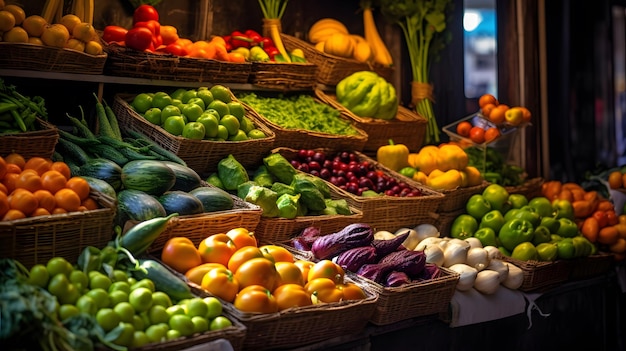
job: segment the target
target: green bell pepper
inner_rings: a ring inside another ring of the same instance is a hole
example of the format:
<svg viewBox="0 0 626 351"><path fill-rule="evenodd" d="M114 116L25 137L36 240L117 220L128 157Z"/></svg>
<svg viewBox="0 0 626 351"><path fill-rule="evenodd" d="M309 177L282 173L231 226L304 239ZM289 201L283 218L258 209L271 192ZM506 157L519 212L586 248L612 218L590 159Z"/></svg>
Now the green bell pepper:
<svg viewBox="0 0 626 351"><path fill-rule="evenodd" d="M497 237L496 233L492 228L488 227L483 227L479 229L474 233L474 237L478 239L484 247L487 246L493 246L497 247L498 245Z"/></svg>
<svg viewBox="0 0 626 351"><path fill-rule="evenodd" d="M454 219L451 228L451 237L461 239L465 239L473 236L478 229L478 222L473 216L466 214L461 214Z"/></svg>
<svg viewBox="0 0 626 351"><path fill-rule="evenodd" d="M551 241L551 234L550 230L546 227L542 225L538 225L540 226L535 227L533 237L532 243L537 246L538 245L542 243L547 243Z"/></svg>
<svg viewBox="0 0 626 351"><path fill-rule="evenodd" d="M544 242L536 246L536 248L539 260L544 261L554 261L557 259L558 255L558 249L557 244L553 243Z"/></svg>
<svg viewBox="0 0 626 351"><path fill-rule="evenodd" d="M534 228L530 222L524 219L514 218L504 223L498 234L498 237L503 247L510 251L514 250L516 246L524 242L532 242L534 232Z"/></svg>
<svg viewBox="0 0 626 351"><path fill-rule="evenodd" d="M492 229L495 233L499 232L499 231L504 224L506 222L502 213L498 210L491 210L484 215L481 219L479 224L479 228L483 228L487 227Z"/></svg>

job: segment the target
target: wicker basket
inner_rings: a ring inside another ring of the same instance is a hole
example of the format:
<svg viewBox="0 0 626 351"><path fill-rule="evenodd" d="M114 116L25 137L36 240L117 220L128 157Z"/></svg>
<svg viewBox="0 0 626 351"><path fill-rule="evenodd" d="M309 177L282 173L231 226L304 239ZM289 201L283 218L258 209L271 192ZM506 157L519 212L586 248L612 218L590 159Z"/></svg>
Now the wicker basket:
<svg viewBox="0 0 626 351"><path fill-rule="evenodd" d="M368 139L363 151L371 151L375 152L380 147L389 144L390 138L397 144L404 144L410 151L417 151L423 146L426 130L427 120L414 112L400 105L395 119L389 120L384 120L367 117L360 117L351 112L338 102L335 95L327 94L318 88L315 93L321 100L338 109L343 111L357 123L357 127L365 131L368 135Z"/></svg>
<svg viewBox="0 0 626 351"><path fill-rule="evenodd" d="M528 179L522 184L518 186L508 186L504 188L510 193L508 194L521 194L525 196L529 200L535 197L542 196L542 186L544 182L544 178L538 177L536 178Z"/></svg>
<svg viewBox="0 0 626 351"><path fill-rule="evenodd" d="M355 72L362 71L375 71L388 81L392 79L394 69L374 66L370 66L368 63L360 62L356 60L332 55L321 52L308 42L286 34L281 34L281 38L287 50L290 51L297 48L303 50L304 54L308 61L318 66L317 82L328 85L335 85L344 78Z"/></svg>
<svg viewBox="0 0 626 351"><path fill-rule="evenodd" d="M244 167L259 165L263 158L273 147L275 139L275 133L262 123L256 112L246 107L246 116L250 118L258 128L264 132L267 137L260 139L253 139L242 141L222 141L194 140L171 134L161 127L151 123L135 112L128 102L132 100L132 96L119 94L114 97L113 109L119 121L120 127L130 129L141 133L153 140L162 147L174 153L186 162L188 166L201 175L216 171L218 162L231 153Z"/></svg>
<svg viewBox="0 0 626 351"><path fill-rule="evenodd" d="M18 153L27 158L37 156L51 158L54 152L59 137L58 130L55 126L39 118L36 119L39 125L39 130L12 134L4 134L0 137L2 141L0 144L0 156L5 156L11 153Z"/></svg>
<svg viewBox="0 0 626 351"><path fill-rule="evenodd" d="M182 216L174 217L169 220L165 230L161 233L148 249L147 252L152 253L160 252L170 238L183 236L190 239L196 246L205 238L213 234L220 233L224 233L234 228L242 227L251 231L255 231L259 223L262 211L260 207L247 202L231 194L234 202L234 207L230 210L211 212L195 215Z"/></svg>
<svg viewBox="0 0 626 351"><path fill-rule="evenodd" d="M571 263L567 260L559 260L551 262L546 262L533 260L523 261L504 256L504 260L517 266L523 271L523 284L517 289L524 292L540 292L545 291L568 280L571 269Z"/></svg>
<svg viewBox="0 0 626 351"><path fill-rule="evenodd" d="M114 44L105 45L105 50L108 54L104 72L109 75L150 79L195 82L228 83L247 83L252 67L251 63L237 63L208 59L185 57L164 53L142 52Z"/></svg>
<svg viewBox="0 0 626 351"><path fill-rule="evenodd" d="M116 204L115 200L102 193L92 190L90 196L96 200L102 208L80 212L72 212L47 216L41 216L8 221L0 221L0 257L6 257L16 259L27 267L40 263L44 264L50 259L57 256L63 257L70 262L76 262L82 250L87 246L104 247L114 236L113 225L116 212Z"/></svg>
<svg viewBox="0 0 626 351"><path fill-rule="evenodd" d="M412 226L434 217L440 202L443 201L443 195L407 178L405 182L415 189L420 190L423 195L418 197L375 196L369 197L357 196L328 182L331 192L331 197L335 199L345 199L350 206L362 212L362 221L377 229L392 230L407 226ZM367 156L357 151L352 151L358 156L359 160L366 160L377 169L394 178L395 173ZM294 159L298 150L280 147L271 151L280 153L289 160ZM328 155L333 151L318 148L314 150L322 151Z"/></svg>
<svg viewBox="0 0 626 351"><path fill-rule="evenodd" d="M355 150L362 151L368 139L367 133L357 127L346 113L341 111L340 117L347 121L352 122L354 127L357 131L357 135L343 135L331 134L301 129L287 129L271 121L259 113L257 113L260 117L263 124L267 125L275 134L276 138L274 144L275 147L282 146L298 149L309 148L307 149L319 148L323 148L335 150ZM321 104L326 104L317 98L314 99ZM254 110L253 108L244 103L249 109Z"/></svg>
<svg viewBox="0 0 626 351"><path fill-rule="evenodd" d="M312 63L295 63L261 62L252 62L252 66L250 76L250 83L258 87L280 91L313 90L317 85L316 78L318 70L318 66Z"/></svg>
<svg viewBox="0 0 626 351"><path fill-rule="evenodd" d="M368 279L362 278L367 284L366 288L378 295L376 310L370 318L370 322L376 325L387 325L400 321L414 318L431 316L438 319L439 314L447 311L451 300L456 290L456 286L460 275L444 267L439 267L441 274L437 277L432 279L410 283L397 287L385 287Z"/></svg>
<svg viewBox="0 0 626 351"><path fill-rule="evenodd" d="M569 279L574 280L587 279L601 275L609 271L614 261L614 255L610 253L600 252L586 257L582 257L571 260L570 265L570 272Z"/></svg>
<svg viewBox="0 0 626 351"><path fill-rule="evenodd" d="M231 303L221 300L225 311L238 320L246 327L246 336L244 341L243 350L288 349L322 341L347 334L353 334L363 330L376 307L378 296L365 289L366 299L317 304L309 306L291 308L275 313L268 314L241 312ZM212 296L192 282L188 282L194 293L200 296ZM364 287L358 279L353 281L363 287ZM349 277L345 281L351 281Z"/></svg>
<svg viewBox="0 0 626 351"><path fill-rule="evenodd" d="M27 43L18 43L0 42L0 68L5 69L18 69L23 70L46 71L65 73L88 74L103 74L105 63L107 59L107 54L96 55L92 55L75 50Z"/></svg>
<svg viewBox="0 0 626 351"><path fill-rule="evenodd" d="M352 215L330 215L308 216L301 216L294 219L276 218L267 218L261 217L259 224L255 231L255 236L259 242L266 244L285 241L297 235L304 229L308 227L318 227L323 232L335 232L350 224L363 221L362 213L358 209L351 208Z"/></svg>

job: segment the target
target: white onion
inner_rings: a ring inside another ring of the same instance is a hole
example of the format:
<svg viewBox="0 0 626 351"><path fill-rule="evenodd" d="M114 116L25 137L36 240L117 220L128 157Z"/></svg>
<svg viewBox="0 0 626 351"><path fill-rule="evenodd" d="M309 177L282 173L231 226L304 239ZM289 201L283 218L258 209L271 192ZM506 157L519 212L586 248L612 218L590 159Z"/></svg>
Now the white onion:
<svg viewBox="0 0 626 351"><path fill-rule="evenodd" d="M419 242L417 246L413 249L416 251L424 251L425 248L432 245L438 245L443 240L442 238L434 237L429 237Z"/></svg>
<svg viewBox="0 0 626 351"><path fill-rule="evenodd" d="M381 240L389 240L395 238L395 235L389 231L381 230L382 231L377 231L374 235L374 239Z"/></svg>
<svg viewBox="0 0 626 351"><path fill-rule="evenodd" d="M477 269L479 272L488 266L490 260L488 254L486 250L480 247L476 247L468 249L466 260L466 264Z"/></svg>
<svg viewBox="0 0 626 351"><path fill-rule="evenodd" d="M456 289L460 291L466 291L470 289L474 286L474 283L478 273L478 271L474 268L462 263L458 264L452 265L449 269L459 274L460 276L456 286Z"/></svg>
<svg viewBox="0 0 626 351"><path fill-rule="evenodd" d="M470 244L470 243L462 239L455 238L451 238L448 240L448 244L457 244L468 248L469 250Z"/></svg>
<svg viewBox="0 0 626 351"><path fill-rule="evenodd" d="M488 266L485 268L488 269L493 270L499 273L499 279L500 283L504 282L507 278L509 273L509 266L505 264L502 260L498 259L491 259Z"/></svg>
<svg viewBox="0 0 626 351"><path fill-rule="evenodd" d="M437 227L433 225L428 223L424 223L424 224L417 225L414 229L418 234L418 238L421 240L419 241L423 240L428 237L439 237L440 233Z"/></svg>
<svg viewBox="0 0 626 351"><path fill-rule="evenodd" d="M502 254L498 248L494 246L488 245L483 248L488 252L489 259L500 259L502 258Z"/></svg>
<svg viewBox="0 0 626 351"><path fill-rule="evenodd" d="M486 269L477 273L474 284L474 288L478 291L484 294L492 294L496 292L500 286L499 273L495 271Z"/></svg>
<svg viewBox="0 0 626 351"><path fill-rule="evenodd" d="M480 240L474 237L470 237L465 239L464 240L469 243L471 249L472 248L483 248L483 246Z"/></svg>
<svg viewBox="0 0 626 351"><path fill-rule="evenodd" d="M443 267L449 267L453 265L461 263L466 264L467 253L469 249L469 246L465 246L454 243L449 243L444 250L444 262Z"/></svg>
<svg viewBox="0 0 626 351"><path fill-rule="evenodd" d="M508 262L503 262L509 267L509 272L507 278L501 284L510 289L515 290L519 288L523 283L524 278L522 269L513 264Z"/></svg>
<svg viewBox="0 0 626 351"><path fill-rule="evenodd" d="M438 244L441 248L445 250L445 248L449 242L451 238L445 237L440 241L439 240Z"/></svg>
<svg viewBox="0 0 626 351"><path fill-rule="evenodd" d="M437 245L431 245L426 247L423 251L426 256L426 262L435 264L438 266L442 266L444 262L444 254L443 249L442 249Z"/></svg>
<svg viewBox="0 0 626 351"><path fill-rule="evenodd" d="M394 234L395 236L406 233L408 231L409 233L408 237L404 240L402 244L406 249L410 250L414 250L415 246L416 247L420 240L418 234L414 229L408 228L399 228Z"/></svg>

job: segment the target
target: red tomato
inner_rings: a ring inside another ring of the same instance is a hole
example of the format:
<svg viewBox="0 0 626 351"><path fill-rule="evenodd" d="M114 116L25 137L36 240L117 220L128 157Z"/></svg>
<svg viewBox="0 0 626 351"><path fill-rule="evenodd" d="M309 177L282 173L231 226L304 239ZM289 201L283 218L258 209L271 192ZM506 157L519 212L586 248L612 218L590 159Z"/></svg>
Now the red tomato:
<svg viewBox="0 0 626 351"><path fill-rule="evenodd" d="M604 211L596 210L592 215L598 222L599 227L600 229L606 227L608 224L608 220L607 213Z"/></svg>
<svg viewBox="0 0 626 351"><path fill-rule="evenodd" d="M183 46L175 43L166 46L162 46L157 50L160 52L168 53L173 55L180 56L186 56L188 52L187 51Z"/></svg>
<svg viewBox="0 0 626 351"><path fill-rule="evenodd" d="M158 12L154 6L143 4L136 8L133 14L133 23L151 20L159 21L159 16Z"/></svg>
<svg viewBox="0 0 626 351"><path fill-rule="evenodd" d="M456 130L457 134L463 137L469 137L470 131L472 127L472 125L471 123L467 121L462 121L464 122L461 122L457 125Z"/></svg>
<svg viewBox="0 0 626 351"><path fill-rule="evenodd" d="M135 27L127 32L125 38L126 46L133 49L140 51L144 51L148 49L153 46L152 41L152 32L148 28L144 27Z"/></svg>
<svg viewBox="0 0 626 351"><path fill-rule="evenodd" d="M126 34L129 31L125 28L120 26L110 25L105 27L102 35L102 39L107 43L116 42L124 42Z"/></svg>

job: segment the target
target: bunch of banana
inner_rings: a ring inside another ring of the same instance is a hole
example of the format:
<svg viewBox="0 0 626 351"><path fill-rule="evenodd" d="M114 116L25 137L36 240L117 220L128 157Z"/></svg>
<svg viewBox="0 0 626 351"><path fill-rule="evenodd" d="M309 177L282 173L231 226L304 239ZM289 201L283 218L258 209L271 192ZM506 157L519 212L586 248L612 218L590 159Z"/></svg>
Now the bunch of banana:
<svg viewBox="0 0 626 351"><path fill-rule="evenodd" d="M93 25L94 7L94 0L73 0L70 13L78 16L81 20L83 22ZM52 23L59 22L63 16L64 4L64 0L46 0L41 15L48 23Z"/></svg>

